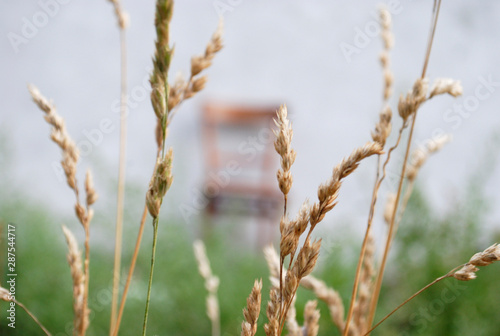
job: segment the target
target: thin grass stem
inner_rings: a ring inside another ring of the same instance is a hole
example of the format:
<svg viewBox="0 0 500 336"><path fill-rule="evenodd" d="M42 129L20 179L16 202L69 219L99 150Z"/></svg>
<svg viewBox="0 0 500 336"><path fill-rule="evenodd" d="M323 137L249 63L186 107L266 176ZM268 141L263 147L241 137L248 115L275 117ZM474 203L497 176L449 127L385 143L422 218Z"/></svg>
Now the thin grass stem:
<svg viewBox="0 0 500 336"><path fill-rule="evenodd" d="M51 336L51 334L32 313L28 310L26 306L25 306L20 302L16 300L13 300L13 302L22 308L34 321L43 331L47 336Z"/></svg>
<svg viewBox="0 0 500 336"><path fill-rule="evenodd" d="M121 262L123 227L123 216L125 187L126 155L127 114L126 96L127 92L127 57L126 34L124 27L120 32L121 64L121 80L120 89L121 93L120 112L120 129L119 162L118 182L117 201L116 219L115 242L113 280L111 311L110 334L111 336L117 320L117 311L119 292Z"/></svg>
<svg viewBox="0 0 500 336"><path fill-rule="evenodd" d="M157 217L153 219L153 239L152 250L151 265L149 279L146 304L144 319L142 336L146 336L147 321L148 317L149 309L150 299L152 284L153 275L156 250L157 237L158 227L158 217Z"/></svg>

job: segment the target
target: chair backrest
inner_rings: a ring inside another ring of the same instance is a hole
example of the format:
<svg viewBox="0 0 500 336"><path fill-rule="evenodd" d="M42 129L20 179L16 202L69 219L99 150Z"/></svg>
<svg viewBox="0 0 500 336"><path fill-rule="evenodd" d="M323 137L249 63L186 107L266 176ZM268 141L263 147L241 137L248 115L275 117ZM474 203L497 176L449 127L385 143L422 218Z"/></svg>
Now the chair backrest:
<svg viewBox="0 0 500 336"><path fill-rule="evenodd" d="M274 136L272 131L274 124L273 119L276 115L277 106L250 106L211 102L205 104L203 110L203 141L205 157L205 166L208 172L216 172L225 169L228 162L237 163L242 172L233 178L235 183L268 183L269 179L275 177L277 155L274 151Z"/></svg>

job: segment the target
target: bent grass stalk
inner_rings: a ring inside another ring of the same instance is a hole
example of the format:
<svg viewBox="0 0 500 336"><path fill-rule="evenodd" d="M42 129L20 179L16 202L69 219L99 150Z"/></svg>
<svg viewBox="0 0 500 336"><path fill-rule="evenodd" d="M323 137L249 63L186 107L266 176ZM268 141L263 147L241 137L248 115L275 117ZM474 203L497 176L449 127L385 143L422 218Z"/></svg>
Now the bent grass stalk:
<svg viewBox="0 0 500 336"><path fill-rule="evenodd" d="M16 304L22 308L33 320L42 330L47 336L51 336L51 334L42 324L36 317L35 315L31 313L25 305L18 301L10 295L10 292L6 289L0 286L0 300L2 300L8 302L12 302Z"/></svg>
<svg viewBox="0 0 500 336"><path fill-rule="evenodd" d="M140 224L133 255L131 261L127 278L122 295L119 308L116 323L113 332L112 336L117 336L118 334L125 305L129 288L130 286L132 277L134 272L137 259L142 239L143 233L148 212L147 206L145 204Z"/></svg>
<svg viewBox="0 0 500 336"><path fill-rule="evenodd" d="M113 280L110 325L109 334L111 336L115 328L117 320L117 311L119 291L121 262L123 227L123 219L125 188L126 154L127 122L127 106L126 102L127 88L127 55L126 32L127 21L124 13L118 0L108 0L113 4L118 21L120 40L120 96L120 129L119 152L118 184L117 191L116 220Z"/></svg>
<svg viewBox="0 0 500 336"><path fill-rule="evenodd" d="M378 273L373 294L370 305L369 315L368 316L367 325L370 326L373 322L374 317L382 283L385 268L389 251L393 237L395 225L395 221L399 202L401 196L402 186L404 181L407 163L411 145L416 118L418 110L418 105L413 114L407 146L404 158L402 165L401 174L398 186L398 190L396 196L394 209L392 214L382 260ZM423 80L425 76L430 56L431 49L439 15L439 11L441 3L441 0L435 0L434 2L433 15L428 43L421 78Z"/></svg>
<svg viewBox="0 0 500 336"><path fill-rule="evenodd" d="M473 255L467 263L457 266L446 274L436 279L411 296L387 315L367 332L364 336L368 335L372 331L403 306L424 291L433 285L447 278L453 277L459 281L469 281L476 278L476 272L479 271L479 267L484 267L500 260L500 247L497 242L482 252L479 252Z"/></svg>
<svg viewBox="0 0 500 336"><path fill-rule="evenodd" d="M388 101L391 96L392 92L393 75L389 67L389 52L393 45L394 39L391 30L391 13L383 7L380 11L380 18L382 29L382 40L384 45L384 49L380 55L380 59L384 75L383 106L380 115L380 120L372 134L373 141L377 141L384 147L387 139L390 134L392 126L391 124L392 112L388 105ZM380 179L380 168L381 156L377 155L377 160L375 182L372 193L371 205L369 211L368 222L360 253L356 270L349 308L343 335L348 336L350 324L353 316L361 274L364 259L370 235L377 197L380 186L385 177L386 171L386 167L390 159L392 151L398 147L404 127L404 123L399 132L396 144L390 149L383 167L383 177Z"/></svg>

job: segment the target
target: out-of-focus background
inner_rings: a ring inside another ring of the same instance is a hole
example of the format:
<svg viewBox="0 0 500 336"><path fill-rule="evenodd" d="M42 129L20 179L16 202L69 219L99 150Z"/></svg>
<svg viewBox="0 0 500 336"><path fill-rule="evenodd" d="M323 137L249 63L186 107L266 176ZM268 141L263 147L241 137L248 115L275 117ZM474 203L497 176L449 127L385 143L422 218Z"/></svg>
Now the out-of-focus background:
<svg viewBox="0 0 500 336"><path fill-rule="evenodd" d="M164 202L159 253L164 256L155 276L157 296L152 304L151 331L157 334L207 335L210 326L204 314L204 293L190 248L191 240L209 229L212 234L205 237L215 273L221 277L220 297L224 335L238 334L241 312L254 278L268 278L256 232L265 224L268 237L277 226L233 214L206 220L207 205L198 205L206 173L203 105L210 101L251 106L277 106L286 102L293 125L297 158L293 167L294 183L290 198L291 216L306 198L316 200L316 187L330 176L332 168L355 148L369 140L381 107L382 77L378 56L381 49L377 10L380 1L342 1L328 2L217 0L176 2L170 35L176 51L171 66L171 79L178 72L188 75L191 56L202 53L221 16L224 20L224 47L208 70L209 80L204 91L182 105L171 127L167 141L174 149L174 182ZM82 238L73 215L73 199L60 170L60 151L49 139L49 128L28 95L27 83L33 83L54 102L81 151L80 181L87 167L92 169L100 196L93 225L92 288L95 296L91 308L96 312L89 334L104 336L108 321L118 160L119 118L119 35L111 6L107 1L47 0L5 0L0 3L0 221L18 225L19 300L26 303L57 335L65 335L66 324L71 321L71 283L60 226L65 223ZM498 239L500 169L497 164L500 94L500 20L500 2L443 1L427 74L432 79L443 76L461 80L465 92L461 98L438 97L423 106L419 114L414 138L416 147L435 134L450 133L454 141L429 160L420 173L417 190L404 223L385 290L393 293L381 301L380 316L428 282ZM122 2L131 19L127 32L129 71L127 175L124 264L128 265L155 156L155 118L149 99L149 76L154 48L154 0ZM485 324L485 315L499 300L493 281L499 269L483 270L467 290L457 287L454 303L439 302L444 286L433 290L389 320L379 333L386 335L456 335L474 332L486 335L496 335L494 312ZM337 207L326 217L323 230L324 243L318 276L340 290L346 301L352 285L353 267L368 212L375 160L368 160L343 186ZM391 106L396 107L398 94L406 92L421 73L433 1L385 1L393 16L395 46L390 58L395 80ZM125 323L133 335L140 327L148 267L150 232L148 226ZM32 322L19 313L18 335L38 334ZM393 166L382 194L393 189L398 165ZM322 334L333 330L323 309ZM383 223L377 218L377 237L384 233ZM237 143L251 146L251 133ZM11 333L2 317L0 332ZM299 315L308 293L299 298Z"/></svg>

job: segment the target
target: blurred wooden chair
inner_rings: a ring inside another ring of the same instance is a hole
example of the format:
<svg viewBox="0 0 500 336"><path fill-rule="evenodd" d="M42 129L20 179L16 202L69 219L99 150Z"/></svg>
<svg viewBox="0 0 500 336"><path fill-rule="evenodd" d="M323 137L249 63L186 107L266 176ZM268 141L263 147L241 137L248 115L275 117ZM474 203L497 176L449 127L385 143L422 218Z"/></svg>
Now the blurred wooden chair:
<svg viewBox="0 0 500 336"><path fill-rule="evenodd" d="M267 107L243 106L211 102L205 104L203 108L203 116L202 135L205 157L205 165L206 171L204 185L204 192L208 199L207 212L212 216L220 214L237 213L274 221L278 218L283 205L283 196L279 190L276 179L276 172L278 168L278 156L274 150L273 119L276 115L277 106Z"/></svg>

